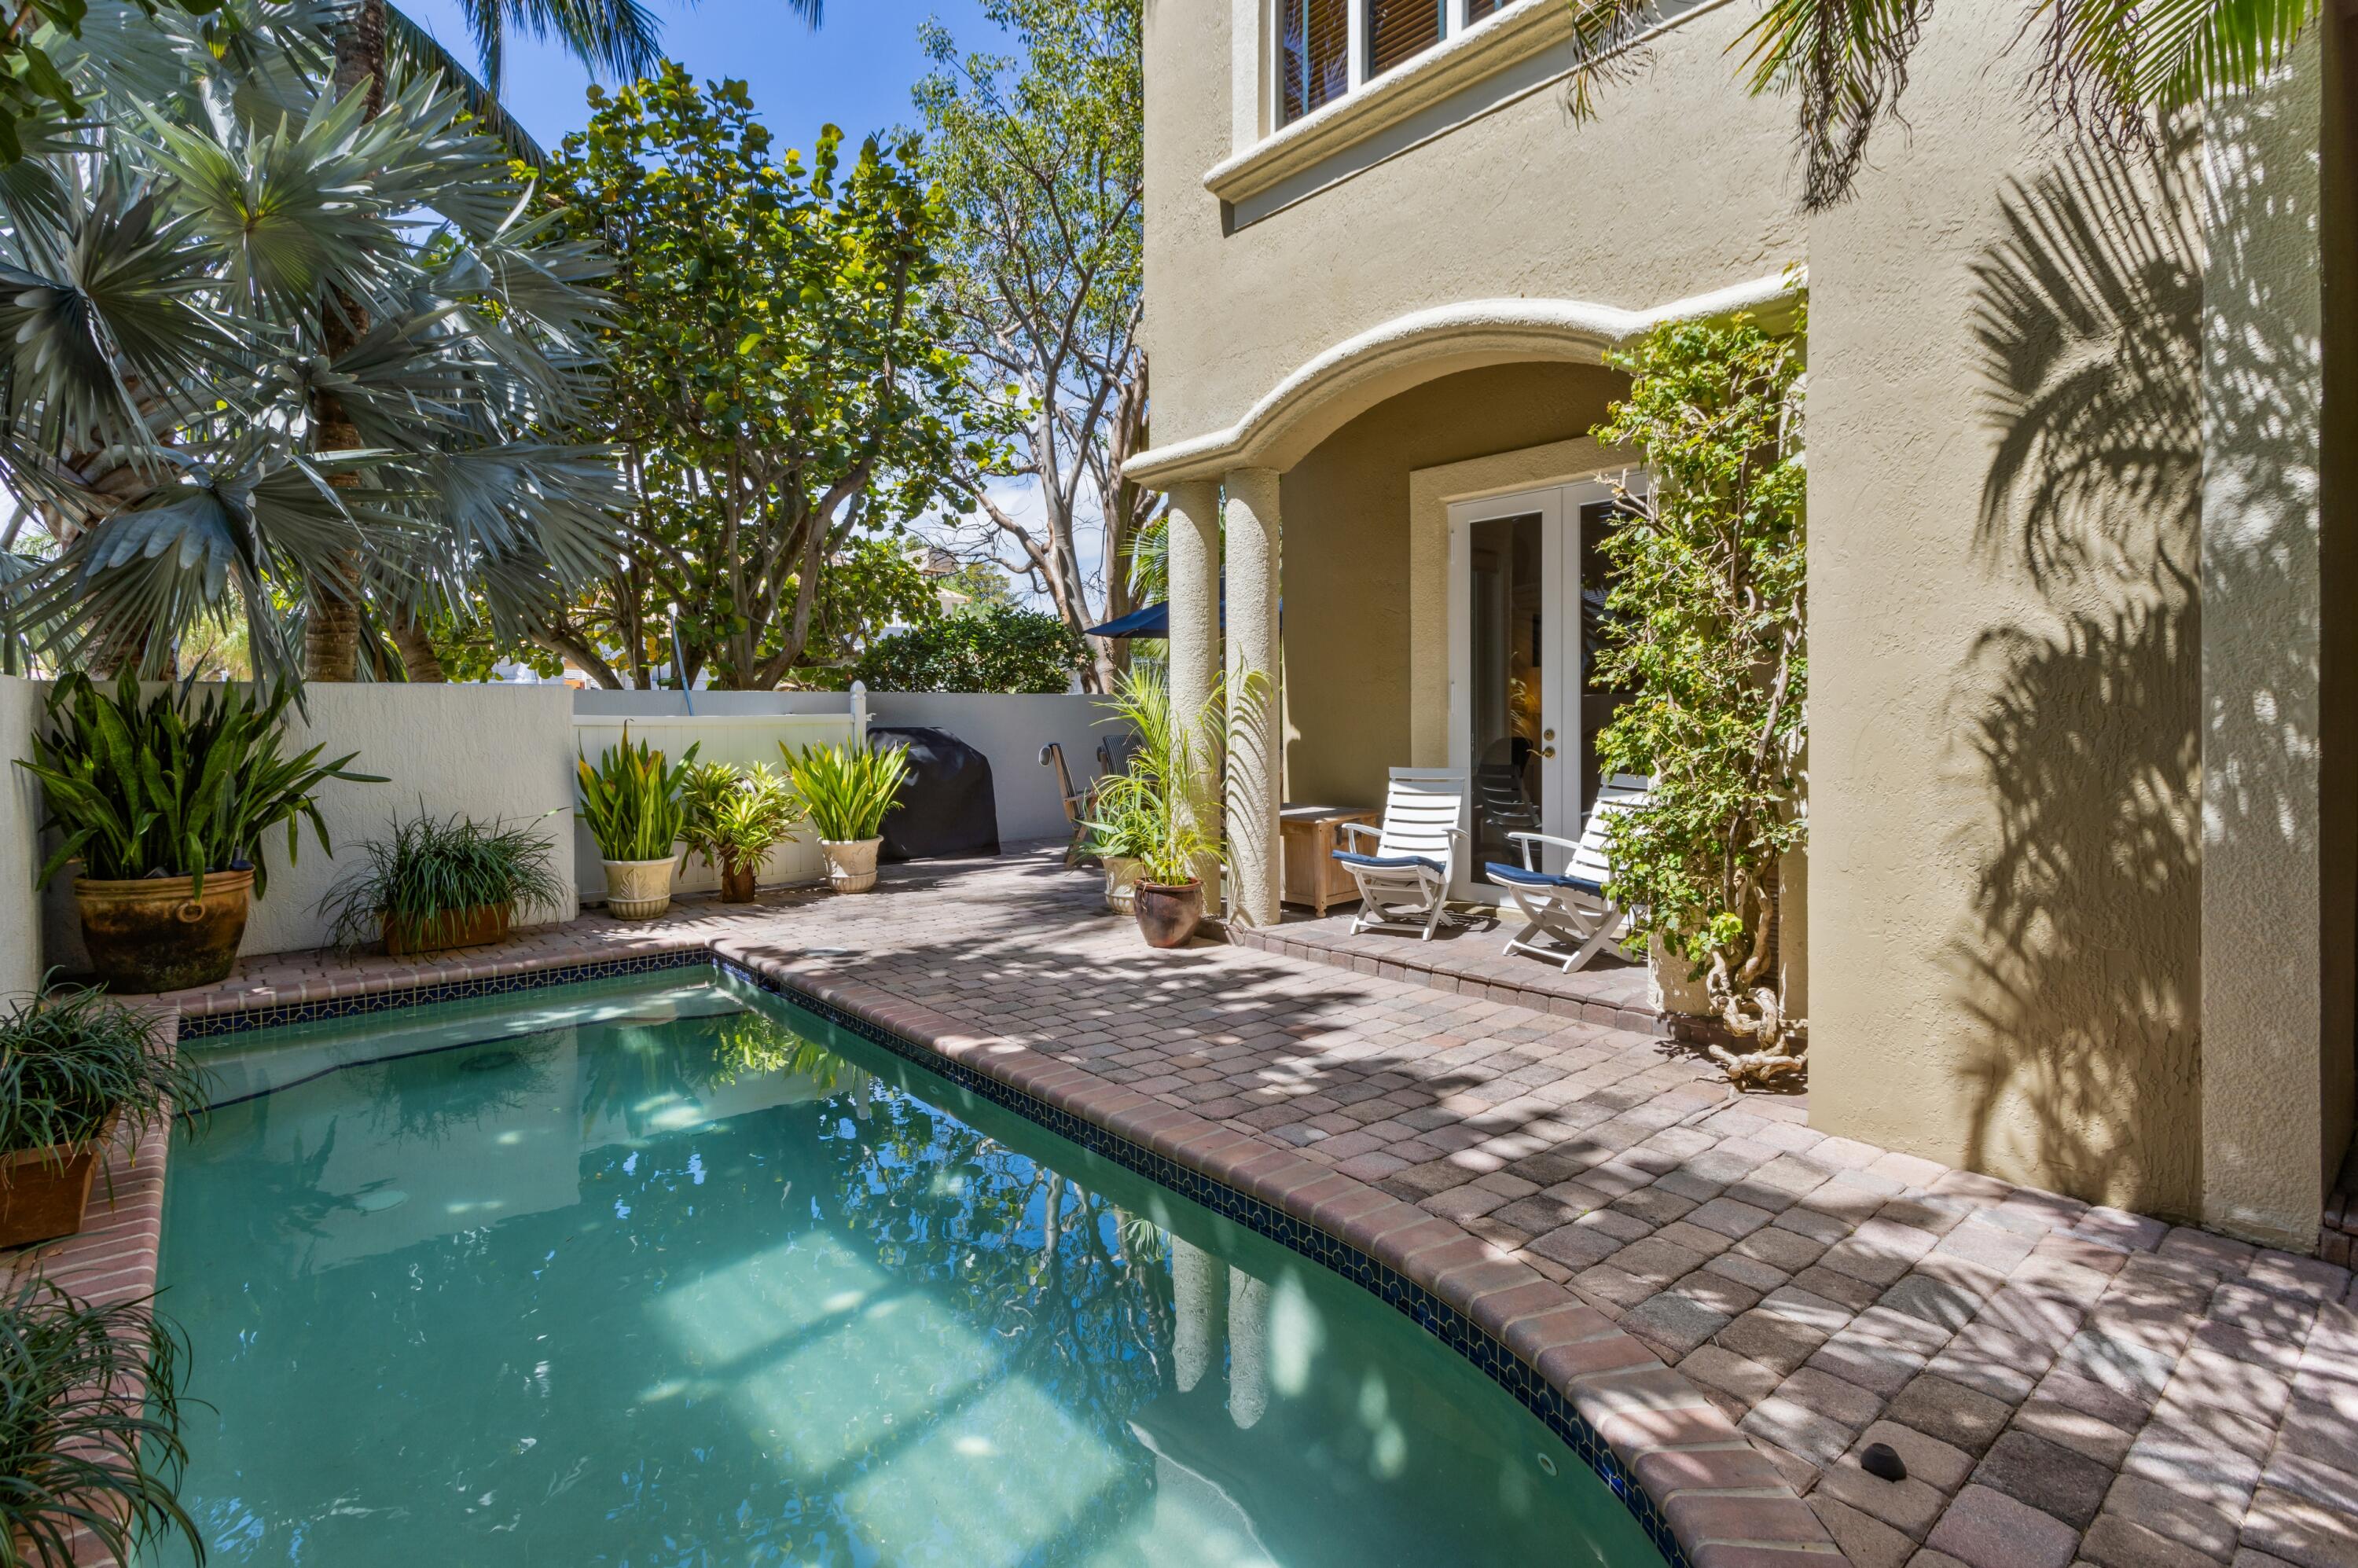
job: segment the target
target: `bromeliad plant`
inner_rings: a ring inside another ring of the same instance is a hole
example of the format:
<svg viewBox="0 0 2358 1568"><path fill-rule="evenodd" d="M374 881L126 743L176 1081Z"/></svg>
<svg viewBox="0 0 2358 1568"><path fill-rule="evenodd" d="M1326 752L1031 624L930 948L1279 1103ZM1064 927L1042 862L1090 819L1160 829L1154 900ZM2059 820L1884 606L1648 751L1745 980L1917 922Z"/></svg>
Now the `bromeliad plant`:
<svg viewBox="0 0 2358 1568"><path fill-rule="evenodd" d="M806 818L804 804L786 782L766 764L758 762L741 769L726 762L701 763L691 770L682 788L687 809L683 838L689 851L723 873L724 896L741 901L752 897L752 880L766 854Z"/></svg>
<svg viewBox="0 0 2358 1568"><path fill-rule="evenodd" d="M813 744L793 751L781 742L787 775L813 827L824 841L855 843L879 838L883 816L899 805L899 795L908 777L908 749L904 744L880 748Z"/></svg>
<svg viewBox="0 0 2358 1568"><path fill-rule="evenodd" d="M1805 737L1804 475L1800 418L1805 318L1790 337L1773 337L1741 316L1730 323L1665 326L1611 361L1633 378L1597 438L1639 449L1654 473L1651 495L1622 494L1623 522L1601 541L1612 575L1595 678L1602 687L1633 692L1596 741L1603 770L1651 775L1648 801L1616 816L1610 836L1611 896L1633 914L1633 929L1693 966L1722 1023L1755 1048L1711 1053L1739 1085L1801 1076L1805 1070L1806 1021L1790 1017L1771 963L1780 859L1803 840L1801 752Z"/></svg>
<svg viewBox="0 0 2358 1568"><path fill-rule="evenodd" d="M201 1106L207 1098L204 1074L188 1056L158 1042L150 1017L94 989L46 985L37 995L17 1000L0 1017L0 1154L44 1151L44 1163L58 1165L103 1135L118 1118L126 1124L135 1141L183 1108Z"/></svg>
<svg viewBox="0 0 2358 1568"><path fill-rule="evenodd" d="M1162 886L1183 886L1198 881L1202 866L1222 856L1221 836L1190 805L1189 791L1201 760L1212 754L1213 741L1206 719L1219 709L1223 695L1217 687L1203 713L1190 718L1176 712L1164 675L1150 666L1130 672L1105 705L1112 710L1106 721L1125 725L1137 738L1127 769L1100 781L1088 826L1092 846L1101 854L1119 854L1139 860L1141 880Z"/></svg>
<svg viewBox="0 0 2358 1568"><path fill-rule="evenodd" d="M91 881L126 881L157 876L194 878L199 897L207 872L252 869L256 896L267 892L263 836L284 825L289 864L296 860L301 826L308 821L323 853L334 852L312 796L323 782L383 783L384 778L348 771L357 752L322 763L319 745L288 757L284 716L293 695L286 687L258 703L234 685L195 697L193 677L146 698L128 666L109 691L78 672L60 677L47 700L48 727L33 738L34 757L16 762L45 786L49 814L43 827L59 831L59 844L36 878L37 889L76 858Z"/></svg>
<svg viewBox="0 0 2358 1568"><path fill-rule="evenodd" d="M140 1561L144 1545L174 1536L185 1541L195 1561L204 1558L202 1535L178 1498L178 1485L187 1458L177 1400L183 1345L145 1299L100 1305L75 1299L37 1276L24 1280L0 1306L0 1568L66 1568L77 1561L72 1541L85 1530L114 1562Z"/></svg>
<svg viewBox="0 0 2358 1568"><path fill-rule="evenodd" d="M605 750L594 769L581 752L577 763L582 814L605 860L617 862L643 862L670 858L686 827L687 808L682 793L699 746L692 743L676 765L643 741L633 747L626 724L621 742Z"/></svg>
<svg viewBox="0 0 2358 1568"><path fill-rule="evenodd" d="M350 950L383 936L391 949L419 951L457 945L462 936L502 935L519 906L562 910L567 889L554 868L555 844L533 823L479 823L460 814L439 819L422 811L415 819L390 822L391 837L362 845L361 863L333 887L319 905L341 947Z"/></svg>

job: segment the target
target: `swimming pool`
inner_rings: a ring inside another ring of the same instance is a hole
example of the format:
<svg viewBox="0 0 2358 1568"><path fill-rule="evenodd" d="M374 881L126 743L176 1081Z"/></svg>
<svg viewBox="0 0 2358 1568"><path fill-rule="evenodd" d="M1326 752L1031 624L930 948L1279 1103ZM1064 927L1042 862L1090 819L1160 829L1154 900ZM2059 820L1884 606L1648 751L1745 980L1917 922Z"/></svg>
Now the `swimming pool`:
<svg viewBox="0 0 2358 1568"><path fill-rule="evenodd" d="M1563 1442L1483 1373L1368 1292L1294 1253L778 999L695 970L257 1032L197 1046L218 1075L217 1108L174 1151L160 1261L166 1307L190 1336L188 1500L218 1562L315 1564L1657 1564L1662 1560L1623 1505Z"/></svg>

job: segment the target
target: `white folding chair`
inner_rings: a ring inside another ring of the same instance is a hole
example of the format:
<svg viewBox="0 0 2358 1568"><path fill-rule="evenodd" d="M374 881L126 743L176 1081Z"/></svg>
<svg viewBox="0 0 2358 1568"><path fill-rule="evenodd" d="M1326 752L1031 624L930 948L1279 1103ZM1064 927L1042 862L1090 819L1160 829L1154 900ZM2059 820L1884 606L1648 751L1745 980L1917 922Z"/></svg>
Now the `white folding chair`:
<svg viewBox="0 0 2358 1568"><path fill-rule="evenodd" d="M1505 888L1528 924L1505 947L1508 953L1526 953L1558 964L1567 972L1585 967L1600 951L1626 959L1631 957L1619 943L1628 925L1628 913L1609 901L1604 891L1611 872L1606 849L1611 821L1616 815L1646 801L1650 781L1639 775L1616 774L1605 782L1577 840L1534 832L1516 831L1506 836L1520 845L1524 862L1520 866L1487 861L1484 871L1490 881ZM1562 873L1542 870L1540 858L1542 845L1567 850L1569 861Z"/></svg>
<svg viewBox="0 0 2358 1568"><path fill-rule="evenodd" d="M1380 830L1357 823L1338 824L1348 847L1332 851L1357 882L1362 902L1351 930L1356 933L1380 926L1413 930L1428 940L1442 918L1466 836L1466 776L1445 769L1392 768ZM1371 851L1357 848L1366 839L1375 839Z"/></svg>

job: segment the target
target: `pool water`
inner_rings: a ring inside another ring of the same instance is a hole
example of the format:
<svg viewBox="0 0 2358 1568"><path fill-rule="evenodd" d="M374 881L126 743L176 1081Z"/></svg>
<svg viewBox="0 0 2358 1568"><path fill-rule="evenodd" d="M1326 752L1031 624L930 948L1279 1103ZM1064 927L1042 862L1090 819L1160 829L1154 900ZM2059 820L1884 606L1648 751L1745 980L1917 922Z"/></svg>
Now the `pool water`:
<svg viewBox="0 0 2358 1568"><path fill-rule="evenodd" d="M217 1072L216 1107L173 1153L161 1262L165 1308L190 1336L185 1498L218 1563L325 1565L996 1565L1638 1564L1661 1561L1625 1509L1559 1439L1461 1357L1348 1281L778 1000L699 975L611 982L238 1035L200 1050Z"/></svg>

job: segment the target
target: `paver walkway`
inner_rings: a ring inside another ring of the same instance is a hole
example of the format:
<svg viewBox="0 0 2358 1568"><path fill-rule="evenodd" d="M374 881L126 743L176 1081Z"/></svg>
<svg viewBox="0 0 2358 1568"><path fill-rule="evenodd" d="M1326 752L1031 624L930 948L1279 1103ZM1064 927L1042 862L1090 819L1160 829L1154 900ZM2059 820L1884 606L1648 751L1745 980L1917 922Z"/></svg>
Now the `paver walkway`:
<svg viewBox="0 0 2358 1568"><path fill-rule="evenodd" d="M1238 946L1155 954L1098 904L1097 878L1038 852L990 862L892 868L876 895L795 897L741 913L691 909L650 927L590 918L478 962L479 969L737 934L1274 1143L1401 1195L1554 1280L1616 1319L1708 1392L1773 1460L1861 1568L2115 1568L2358 1564L2358 1302L2348 1270L2020 1187L1810 1130L1801 1098L1731 1096L1705 1067L1668 1041ZM337 959L267 960L216 993L182 999L191 1011L264 989L362 974ZM1868 1477L1856 1456L1872 1441L1898 1448L1910 1475L1897 1484Z"/></svg>

